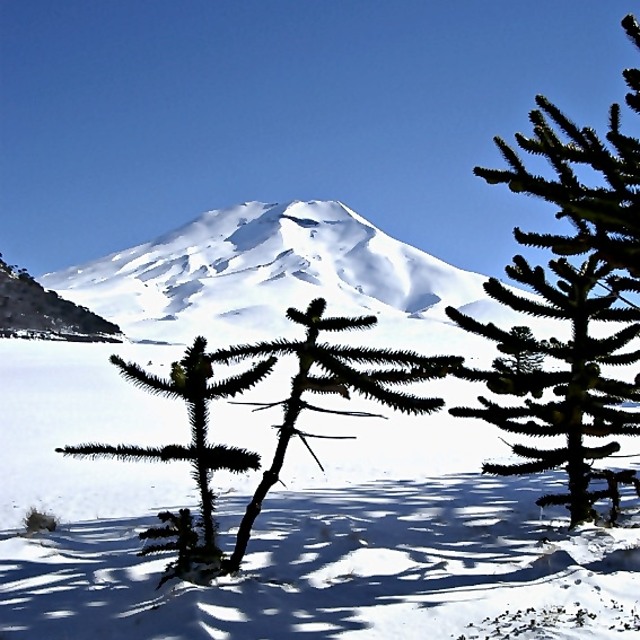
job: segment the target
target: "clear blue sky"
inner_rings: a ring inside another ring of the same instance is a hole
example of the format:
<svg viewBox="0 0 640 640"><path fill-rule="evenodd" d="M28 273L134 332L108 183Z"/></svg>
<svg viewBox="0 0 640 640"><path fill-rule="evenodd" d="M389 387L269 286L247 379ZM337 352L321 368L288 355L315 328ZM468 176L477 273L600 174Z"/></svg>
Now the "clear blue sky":
<svg viewBox="0 0 640 640"><path fill-rule="evenodd" d="M474 165L504 166L491 138L497 134L511 140L515 131L529 132L527 115L538 92L546 95L577 122L604 132L609 104L624 99L623 67L640 66L640 57L619 26L623 15L640 10L637 2L617 0L252 0L0 0L0 250L7 261L26 268L35 275L80 263L150 240L210 210L250 200L272 201L339 199L384 231L458 267L500 277L513 254L522 251L512 238L513 226L535 231L553 228L553 207L508 192L504 186L490 186L472 175ZM629 128L637 123L626 113Z"/></svg>

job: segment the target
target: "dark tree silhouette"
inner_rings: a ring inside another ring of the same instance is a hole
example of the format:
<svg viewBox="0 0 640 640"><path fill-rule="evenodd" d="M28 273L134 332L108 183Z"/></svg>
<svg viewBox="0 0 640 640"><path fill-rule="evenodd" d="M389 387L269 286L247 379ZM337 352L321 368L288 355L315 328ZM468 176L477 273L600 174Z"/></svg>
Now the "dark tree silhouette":
<svg viewBox="0 0 640 640"><path fill-rule="evenodd" d="M425 398L392 389L397 386L444 376L461 362L462 358L450 356L424 357L413 352L358 347L338 346L319 341L320 333L367 329L377 322L374 316L352 317L325 317L326 301L320 298L312 301L305 312L290 307L287 312L288 319L304 328L307 336L301 341L278 340L234 347L216 352L211 356L214 360L231 362L255 357L292 356L298 359L298 371L292 380L290 395L284 400L259 405L259 409L280 406L284 412L276 448L270 468L265 471L239 527L235 548L230 558L223 561L223 572L230 573L238 571L247 548L253 526L268 492L279 479L288 446L292 438L299 437L321 468L320 462L309 444L309 439L319 436L303 432L297 425L302 412L309 411L367 417L376 415L370 413L330 410L313 404L306 398L307 394L336 395L348 399L352 391L393 409L412 414L428 414L441 408L445 402L438 398Z"/></svg>
<svg viewBox="0 0 640 640"><path fill-rule="evenodd" d="M158 589L167 581L174 577L178 577L198 582L207 581L209 573L215 574L218 569L221 555L216 550L206 549L199 543L199 536L194 527L193 517L189 509L179 509L178 515L168 511L160 512L157 516L165 526L159 527L153 527L139 534L140 539L152 541L138 554L144 556L156 553L177 552L178 556L176 560L169 563L157 587ZM202 564L211 568L207 571L202 568Z"/></svg>
<svg viewBox="0 0 640 640"><path fill-rule="evenodd" d="M558 207L557 217L571 221L575 233L567 236L528 234L536 246L549 248L558 255L572 255L593 252L614 267L626 269L635 280L635 284L626 284L628 290L640 291L640 156L640 139L621 132L621 109L617 103L610 107L609 128L604 142L591 127L580 128L543 95L536 98L537 109L530 112L533 134L531 138L519 133L515 136L518 147L528 154L547 159L556 177L548 179L528 170L515 151L500 137L493 138L510 168L504 170L476 167L473 172L491 184L506 183L512 191L542 198ZM635 116L640 114L640 68L628 68L622 73L630 91L626 96L626 103ZM640 50L640 26L632 14L622 20L622 27L636 48Z"/></svg>
<svg viewBox="0 0 640 640"><path fill-rule="evenodd" d="M524 374L531 374L542 370L544 354L538 351L532 351L530 345L537 344L530 328L526 326L513 326L509 333L509 339L498 343L497 349L505 355L494 360L492 366L500 375L499 381L496 385L496 391L508 391L517 395L521 393L532 393L527 387L519 382Z"/></svg>
<svg viewBox="0 0 640 640"><path fill-rule="evenodd" d="M237 473L258 469L260 465L259 455L240 448L223 445L210 445L207 441L209 416L208 403L216 399L234 397L251 388L269 374L275 363L275 357L267 357L259 361L245 372L218 382L210 382L213 376L211 358L205 356L206 340L202 337L197 337L192 346L187 349L181 361L173 363L170 379L164 379L147 372L135 363L128 363L117 356L111 356L110 360L119 370L122 376L134 384L152 393L182 400L186 403L191 431L191 441L189 446L171 445L160 447L144 447L132 445L111 445L92 443L60 448L55 450L66 455L91 458L110 457L131 461L146 460L167 462L181 460L190 462L199 492L200 504L200 519L198 524L201 531L197 544L193 543L189 518L182 514L175 516L171 513L161 521L170 523L171 532L178 534L182 531L187 538L154 550L182 549L179 566L184 567L184 555L189 548L201 558L209 558L212 562L219 561L221 554L215 540L214 505L214 496L210 486L211 475L216 470L224 469ZM155 533L142 534L141 538L159 538L166 537L154 529Z"/></svg>
<svg viewBox="0 0 640 640"><path fill-rule="evenodd" d="M491 392L521 397L531 394L534 399L523 399L518 405L504 406L484 397L479 397L480 408L460 407L449 409L452 415L482 419L509 433L535 437L564 437L564 445L550 449L515 444L511 447L514 454L526 461L512 464L484 463L483 472L506 476L541 472L565 466L568 476L568 492L539 498L538 505L567 504L570 514L570 527L595 518L593 503L604 496L616 501L617 482L626 482L624 474L615 476L605 470L600 471L592 469L592 461L601 461L620 450L620 444L613 439L600 446L587 446L586 438L640 434L640 413L624 409L623 401L640 401L640 391L635 383L612 379L604 374L602 367L606 365L628 365L640 361L640 351L619 352L640 334L640 309L616 306L617 295L598 296L594 293L599 282L612 278L612 268L593 255L578 268L564 258L549 262L549 269L558 279L556 284L550 283L542 266L533 268L519 255L506 270L511 278L532 288L540 297L536 299L515 292L495 279L490 279L484 286L488 294L501 303L518 311L535 316L556 319L569 324L571 338L565 341L553 338L547 342L539 341L522 333L517 336L490 323L482 323L451 307L447 308L447 315L463 329L512 348L548 356L565 365L563 369L548 371L537 369L523 373L506 368L483 371L460 367L455 374L470 380L484 381ZM595 337L590 330L596 322L617 323L608 337ZM614 481L606 490L590 491L590 481L605 476ZM546 390L553 391L554 398L542 399Z"/></svg>

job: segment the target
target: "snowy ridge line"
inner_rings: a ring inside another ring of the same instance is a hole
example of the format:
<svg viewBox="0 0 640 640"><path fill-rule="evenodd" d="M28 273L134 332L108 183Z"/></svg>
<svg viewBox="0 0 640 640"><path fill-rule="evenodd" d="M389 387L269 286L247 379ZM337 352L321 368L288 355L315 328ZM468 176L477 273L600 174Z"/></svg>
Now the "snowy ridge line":
<svg viewBox="0 0 640 640"><path fill-rule="evenodd" d="M253 331L267 320L277 323L288 306L302 305L317 297L324 297L332 307L349 314L371 313L396 319L432 319L445 322L444 307L476 307L484 314L505 314L483 291L484 276L460 270L414 247L390 237L348 207L337 201L292 202L281 204L251 202L205 213L196 219L156 239L91 262L40 277L41 284L119 324L131 339L176 342L187 342L215 325L223 329L231 321Z"/></svg>

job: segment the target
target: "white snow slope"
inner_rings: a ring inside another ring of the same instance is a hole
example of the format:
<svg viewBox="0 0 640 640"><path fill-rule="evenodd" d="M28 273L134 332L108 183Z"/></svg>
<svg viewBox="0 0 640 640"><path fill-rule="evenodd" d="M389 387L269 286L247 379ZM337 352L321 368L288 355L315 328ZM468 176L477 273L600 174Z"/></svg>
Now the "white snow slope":
<svg viewBox="0 0 640 640"><path fill-rule="evenodd" d="M133 340L185 341L214 327L224 332L228 324L260 330L283 321L287 306L305 307L312 298L325 297L336 313L375 313L398 319L405 317L443 319L445 306L498 307L485 295L482 285L486 277L457 269L413 247L389 237L340 202L311 201L282 204L247 203L225 209L207 212L192 222L157 239L89 263L40 277L41 284L117 323Z"/></svg>
<svg viewBox="0 0 640 640"><path fill-rule="evenodd" d="M524 478L492 478L480 474L481 461L508 453L497 429L475 421L451 418L445 410L425 419L384 412L388 420L305 414L299 427L314 434L358 436L356 440L317 440L312 444L326 470L323 474L300 442L291 443L279 485L265 499L240 574L204 586L173 580L155 590L168 558L142 558L138 533L158 523L157 512L198 505L190 469L183 463L153 464L69 459L53 452L56 447L90 441L158 445L189 441L185 408L179 402L152 396L121 379L106 358L114 351L165 378L183 347L126 343L119 345L55 343L0 339L0 376L2 392L2 445L0 449L0 639L5 640L311 640L329 639L362 640L580 639L637 638L640 631L640 511L627 491L622 527L585 526L569 533L564 509L537 509L535 499L567 481L562 471ZM255 413L245 406L217 402L212 408L211 440L256 450L268 466L274 451L279 409ZM257 472L240 477L216 473L220 545L229 554L246 505L261 476ZM425 395L445 397L449 406L473 402L478 389L447 378L423 389ZM285 397L291 382L285 370L262 383L247 400L269 402ZM21 522L31 507L58 517L57 530L27 535ZM378 405L340 399L334 408L379 411ZM395 344L372 329L370 338L379 346ZM467 346L477 357L491 355L472 343ZM425 351L435 348L428 335L423 337Z"/></svg>
<svg viewBox="0 0 640 640"><path fill-rule="evenodd" d="M175 344L76 344L0 339L0 470L0 640L476 640L488 638L531 640L632 639L640 633L640 511L637 498L625 490L621 527L587 526L569 532L566 509L535 507L535 499L567 483L563 470L524 478L493 478L480 474L481 462L510 454L499 429L478 421L453 418L446 410L421 418L393 414L359 398L317 401L334 409L384 413L387 420L304 412L298 427L313 434L357 436L355 440L314 439L313 448L326 469L322 473L299 439L290 444L279 484L266 496L240 573L202 587L174 579L155 590L168 558L140 557L139 533L158 523L157 512L197 506L196 489L187 464L152 464L64 458L54 448L88 442L148 445L185 444L190 439L186 411L180 402L147 394L121 378L107 358L113 352L164 378L185 348ZM302 308L318 294L329 298L328 316L348 311L379 313L380 324L369 331L334 335L335 342L394 348L409 347L422 353L461 353L480 367L496 356L495 346L441 321L437 308L445 302L484 313L488 308L480 288L481 277L459 271L385 236L338 203L294 204L280 208L254 203L205 216L175 233L83 267L46 277L43 282L121 323L133 338L189 342L200 332L212 347L251 342L258 337L303 336L282 314L289 304ZM210 441L245 447L260 454L265 468L273 457L281 409L252 412L251 407L219 401L211 407ZM262 475L257 471L246 475L215 474L220 546L229 554L247 503ZM448 378L415 387L415 393L444 398L448 407L475 404L484 387ZM285 361L243 401L274 402L287 396L294 364ZM56 515L57 530L26 535L23 520L31 508ZM621 440L623 455L638 453L632 438ZM518 318L540 335L537 320ZM407 318L427 307L420 320ZM622 463L636 469L633 457Z"/></svg>

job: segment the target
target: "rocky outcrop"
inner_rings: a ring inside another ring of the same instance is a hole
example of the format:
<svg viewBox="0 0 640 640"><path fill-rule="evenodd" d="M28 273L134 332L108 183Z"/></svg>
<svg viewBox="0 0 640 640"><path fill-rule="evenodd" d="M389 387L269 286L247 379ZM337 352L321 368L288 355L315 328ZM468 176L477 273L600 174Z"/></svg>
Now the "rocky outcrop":
<svg viewBox="0 0 640 640"><path fill-rule="evenodd" d="M0 337L17 337L71 341L110 342L120 342L124 339L121 329L115 324L106 320L87 309L62 298L55 292L46 290L29 275L26 270L9 265L2 259L0 253Z"/></svg>

